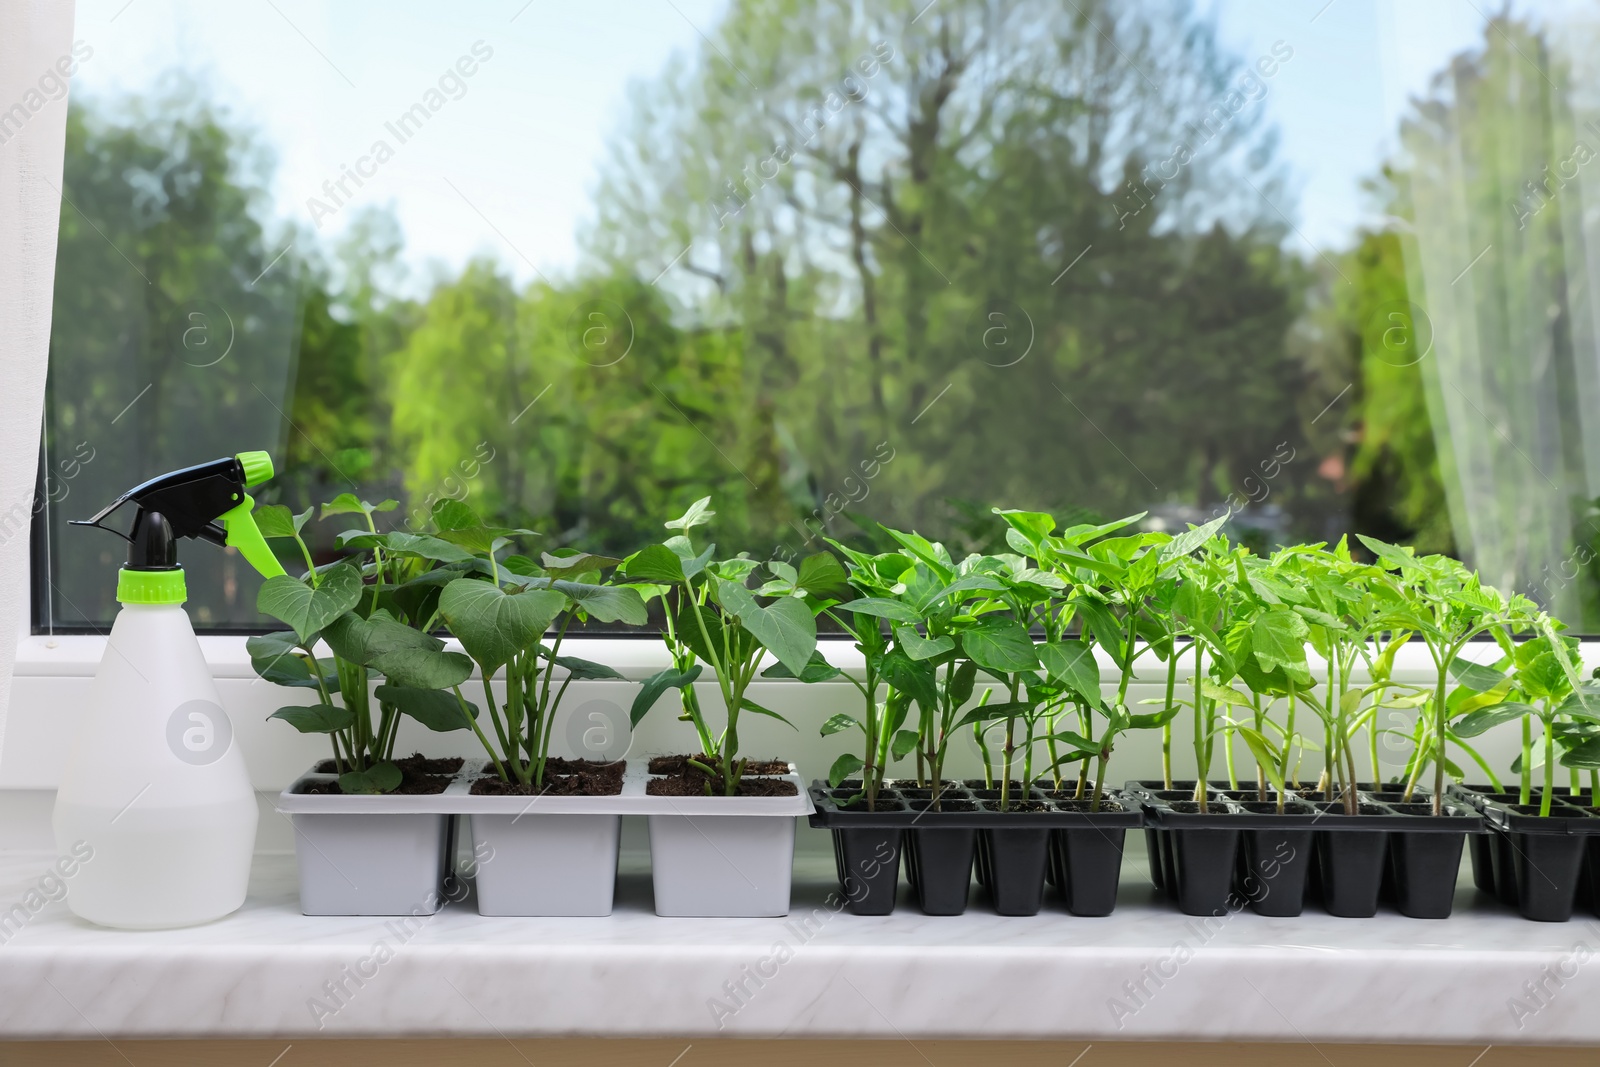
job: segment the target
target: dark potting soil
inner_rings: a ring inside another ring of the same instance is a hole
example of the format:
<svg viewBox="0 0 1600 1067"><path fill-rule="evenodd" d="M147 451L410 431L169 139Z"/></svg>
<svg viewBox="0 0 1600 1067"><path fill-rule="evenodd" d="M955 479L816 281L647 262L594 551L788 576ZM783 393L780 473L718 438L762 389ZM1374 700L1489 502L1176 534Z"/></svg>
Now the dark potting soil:
<svg viewBox="0 0 1600 1067"><path fill-rule="evenodd" d="M1121 812L1127 810L1115 800L1102 796L1099 806L1096 810L1090 798L1077 798L1070 792L1046 794L1049 798L1055 802L1060 810L1082 813L1107 812Z"/></svg>
<svg viewBox="0 0 1600 1067"><path fill-rule="evenodd" d="M653 778L647 784L647 796L677 796L686 797L707 795L707 777L697 773L672 775ZM740 780L737 795L743 797L797 796L797 788L793 782L781 779L744 777Z"/></svg>
<svg viewBox="0 0 1600 1067"><path fill-rule="evenodd" d="M517 782L507 782L495 775L481 777L472 784L471 794L482 796L564 796L604 796L621 794L625 762L597 763L585 760L551 758L546 761L543 788Z"/></svg>
<svg viewBox="0 0 1600 1067"><path fill-rule="evenodd" d="M402 783L386 795L436 795L443 792L449 785L455 772L463 762L460 758L444 759L430 759L417 755L393 761L402 774ZM309 782L301 792L310 795L343 795L337 780L322 782ZM436 765L449 768L438 773L426 771L421 768ZM325 761L329 768L325 773L333 773L332 761Z"/></svg>
<svg viewBox="0 0 1600 1067"><path fill-rule="evenodd" d="M982 808L987 811L1001 811L1021 813L1042 813L1051 810L1048 806L1040 801L1030 800L1013 800L1004 808L998 799L982 801Z"/></svg>
<svg viewBox="0 0 1600 1067"><path fill-rule="evenodd" d="M655 775L683 775L687 769L687 763L690 759L709 764L709 757L704 754L692 755L672 755L651 757L648 766L649 773ZM744 775L781 775L789 773L789 765L787 761L779 760L750 760L745 764ZM793 795L794 791L790 789L786 794L759 794L762 795Z"/></svg>
<svg viewBox="0 0 1600 1067"><path fill-rule="evenodd" d="M935 802L931 800L916 800L911 802L912 809L919 811L970 812L978 810L974 802L970 800L942 797L938 803L938 808L934 806Z"/></svg>
<svg viewBox="0 0 1600 1067"><path fill-rule="evenodd" d="M982 779L968 779L963 783L966 788L976 790L983 790L988 789L999 790L1000 782L990 783ZM1013 780L1010 784L1010 790L1014 793L1025 794L1026 788L1022 782Z"/></svg>
<svg viewBox="0 0 1600 1067"><path fill-rule="evenodd" d="M464 762L462 757L429 758L415 752L412 756L400 758L393 761L404 773L409 766L422 774L445 775L454 775L461 767ZM338 772L335 763L332 759L326 759L319 762L314 769L314 773L329 774Z"/></svg>

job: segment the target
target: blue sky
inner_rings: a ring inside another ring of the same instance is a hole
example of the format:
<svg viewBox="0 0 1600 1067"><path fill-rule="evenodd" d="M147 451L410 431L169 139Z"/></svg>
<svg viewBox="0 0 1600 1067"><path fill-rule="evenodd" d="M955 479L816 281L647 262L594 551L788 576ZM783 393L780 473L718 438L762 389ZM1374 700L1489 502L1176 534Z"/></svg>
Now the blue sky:
<svg viewBox="0 0 1600 1067"><path fill-rule="evenodd" d="M358 189L347 181L351 206L392 204L401 221L413 266L432 259L454 268L475 252L493 251L524 280L538 269L553 277L571 268L576 257L575 230L588 214L605 141L623 118L626 83L658 73L674 51L700 47L700 31L712 31L725 0L462 0L449 4L388 0L234 0L226 5L197 0L79 0L77 36L96 49L75 80L75 90L104 97L145 90L159 72L178 65L205 75L237 116L259 127L277 155L276 195L281 210L310 222L306 198L327 199L321 187L361 158L393 122L479 41L492 52L426 126L384 162L364 164L373 175ZM1372 212L1359 189L1390 147L1402 106L1452 54L1480 38L1488 0L1197 0L1200 10L1214 14L1224 44L1251 60L1281 40L1295 49L1259 104L1279 127L1295 200L1281 205L1297 223L1290 245L1340 247ZM342 207L321 219L323 235L336 234L350 214Z"/></svg>

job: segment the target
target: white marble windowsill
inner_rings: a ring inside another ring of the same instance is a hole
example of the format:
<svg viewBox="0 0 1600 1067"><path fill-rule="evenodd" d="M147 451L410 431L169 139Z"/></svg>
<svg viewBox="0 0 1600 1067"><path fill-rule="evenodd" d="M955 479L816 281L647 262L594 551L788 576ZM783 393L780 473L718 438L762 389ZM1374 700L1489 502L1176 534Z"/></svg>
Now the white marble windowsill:
<svg viewBox="0 0 1600 1067"><path fill-rule="evenodd" d="M1298 919L1269 919L1242 912L1206 927L1157 899L1147 879L1141 839L1132 834L1117 914L1105 919L1072 918L1052 898L1038 917L1004 919L989 912L976 886L970 911L961 917L924 917L905 890L893 916L866 918L832 910L832 856L808 846L798 856L793 914L786 920L663 919L653 915L645 855L625 851L615 914L601 919L482 918L469 901L451 905L401 938L390 920L299 915L292 856L258 856L249 899L241 912L208 926L161 932L118 932L91 927L52 902L16 931L0 930L0 1038L526 1036L930 1037L1514 1043L1600 1043L1600 922L1585 913L1560 926L1527 922L1475 893L1464 869L1455 918L1432 923L1385 912L1370 920L1332 919L1313 907ZM0 853L0 909L38 889L51 857L37 853ZM742 981L748 994L735 1001L725 984ZM393 958L373 963L380 940Z"/></svg>

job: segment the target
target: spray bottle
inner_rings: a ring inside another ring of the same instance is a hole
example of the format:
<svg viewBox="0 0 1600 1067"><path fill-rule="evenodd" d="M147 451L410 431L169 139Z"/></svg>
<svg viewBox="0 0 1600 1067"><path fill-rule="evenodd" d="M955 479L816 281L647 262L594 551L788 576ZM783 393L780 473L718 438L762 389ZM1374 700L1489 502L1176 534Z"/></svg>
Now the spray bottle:
<svg viewBox="0 0 1600 1067"><path fill-rule="evenodd" d="M243 758L186 611L185 575L177 560L177 540L192 537L236 548L264 577L284 574L252 518L253 501L246 490L272 478L272 463L266 452L245 453L168 473L127 491L91 519L74 522L113 532L129 541L128 563L118 573L117 600L121 603L71 748L52 817L59 852L89 857L72 881L67 903L80 918L111 927L156 928L192 925L217 919L236 910L244 901L258 817L256 801ZM128 534L103 522L130 501L137 510Z"/></svg>

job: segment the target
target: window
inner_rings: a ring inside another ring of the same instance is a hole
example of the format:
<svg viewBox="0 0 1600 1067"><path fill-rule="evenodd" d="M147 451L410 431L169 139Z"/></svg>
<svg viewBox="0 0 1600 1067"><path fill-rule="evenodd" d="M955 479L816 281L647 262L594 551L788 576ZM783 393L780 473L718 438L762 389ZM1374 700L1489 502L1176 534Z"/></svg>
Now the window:
<svg viewBox="0 0 1600 1067"><path fill-rule="evenodd" d="M391 522L415 522L447 494L562 546L632 549L700 494L714 495L722 546L804 554L829 537L871 544L873 520L915 528L965 550L997 539L990 504L1111 517L1139 512L1172 529L1232 507L1234 533L1258 546L1362 532L1458 555L1592 632L1600 621L1600 231L1600 15L1580 2L1517 3L1486 18L1474 4L915 0L433 5L323 0L223 7L182 0L79 0L80 63L71 99L36 561L40 628L103 627L110 619L119 541L66 526L150 474L245 449L270 448L280 473L262 497L299 509L343 491L402 501ZM197 624L254 627L255 576L237 557L199 546L184 553ZM343 525L314 524L324 554Z"/></svg>

